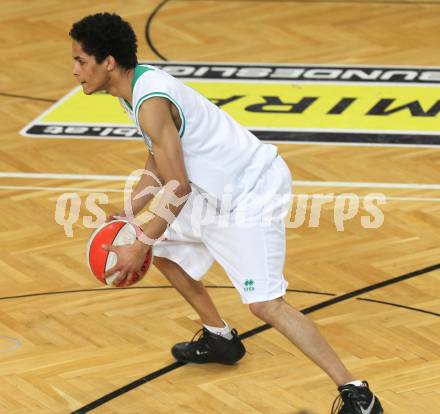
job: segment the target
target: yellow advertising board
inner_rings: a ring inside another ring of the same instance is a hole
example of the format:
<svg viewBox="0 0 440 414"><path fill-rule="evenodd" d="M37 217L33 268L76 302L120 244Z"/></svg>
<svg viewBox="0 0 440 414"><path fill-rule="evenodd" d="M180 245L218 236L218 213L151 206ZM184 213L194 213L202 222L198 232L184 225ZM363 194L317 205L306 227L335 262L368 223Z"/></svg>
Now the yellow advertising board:
<svg viewBox="0 0 440 414"><path fill-rule="evenodd" d="M440 69L431 68L311 66L167 63L159 66L164 70L181 79L188 85L208 98L265 141L286 142L379 144L384 145L440 145ZM84 95L81 88L77 87L21 131L24 136L111 139L140 139L140 135L116 98L106 94Z"/></svg>

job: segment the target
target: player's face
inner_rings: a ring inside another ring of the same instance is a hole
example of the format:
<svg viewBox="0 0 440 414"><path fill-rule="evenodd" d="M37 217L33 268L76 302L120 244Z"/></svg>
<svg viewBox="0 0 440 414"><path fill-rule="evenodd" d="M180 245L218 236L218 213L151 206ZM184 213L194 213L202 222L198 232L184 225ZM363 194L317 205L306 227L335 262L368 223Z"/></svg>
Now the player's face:
<svg viewBox="0 0 440 414"><path fill-rule="evenodd" d="M95 57L83 51L81 43L73 40L72 45L72 56L74 60L73 70L73 74L82 87L85 94L89 95L97 91L106 90L109 79L109 73L106 68L107 64L106 59L101 63L97 63Z"/></svg>

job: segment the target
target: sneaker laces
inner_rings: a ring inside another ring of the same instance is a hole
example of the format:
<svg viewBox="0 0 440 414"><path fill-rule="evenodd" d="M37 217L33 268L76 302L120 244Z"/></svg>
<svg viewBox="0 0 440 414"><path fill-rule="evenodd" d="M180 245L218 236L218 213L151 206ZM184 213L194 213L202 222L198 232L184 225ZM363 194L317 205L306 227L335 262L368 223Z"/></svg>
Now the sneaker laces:
<svg viewBox="0 0 440 414"><path fill-rule="evenodd" d="M340 413L345 404L350 404L353 409L357 409L356 405L352 400L352 398L357 392L356 388L361 388L356 386L355 386L342 390L333 402L331 412L331 414L336 414ZM363 380L363 387L369 388L369 383Z"/></svg>
<svg viewBox="0 0 440 414"><path fill-rule="evenodd" d="M196 349L209 350L207 330L203 328L198 331L195 334L189 343L192 349Z"/></svg>
<svg viewBox="0 0 440 414"><path fill-rule="evenodd" d="M335 399L333 402L331 410L331 414L336 414L340 413L341 410L343 405L343 401L340 393Z"/></svg>

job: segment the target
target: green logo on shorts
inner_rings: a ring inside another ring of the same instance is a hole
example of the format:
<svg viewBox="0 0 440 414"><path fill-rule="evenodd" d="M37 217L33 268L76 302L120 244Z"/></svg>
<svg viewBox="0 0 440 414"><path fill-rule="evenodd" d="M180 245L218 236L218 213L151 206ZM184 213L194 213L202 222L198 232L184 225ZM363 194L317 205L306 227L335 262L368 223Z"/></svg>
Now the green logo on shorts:
<svg viewBox="0 0 440 414"><path fill-rule="evenodd" d="M254 284L255 284L254 280L250 279L246 279L248 280L245 280L244 285L245 286L244 290L248 292L256 290L255 289Z"/></svg>

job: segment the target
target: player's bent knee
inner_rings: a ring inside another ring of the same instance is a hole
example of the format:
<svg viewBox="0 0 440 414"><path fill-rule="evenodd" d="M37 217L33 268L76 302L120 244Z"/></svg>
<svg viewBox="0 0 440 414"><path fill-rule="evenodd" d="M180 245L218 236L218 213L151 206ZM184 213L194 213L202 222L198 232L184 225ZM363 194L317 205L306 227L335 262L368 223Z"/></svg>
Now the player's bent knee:
<svg viewBox="0 0 440 414"><path fill-rule="evenodd" d="M168 278L172 276L174 276L180 273L184 273L182 269L174 262L166 258L156 256L154 259L154 264L157 268L164 276Z"/></svg>
<svg viewBox="0 0 440 414"><path fill-rule="evenodd" d="M258 302L256 303L251 303L249 306L249 308L253 315L254 315L260 318L261 319L260 315L262 314L264 307L262 304L262 302Z"/></svg>
<svg viewBox="0 0 440 414"><path fill-rule="evenodd" d="M154 259L154 264L161 273L165 274L168 267L169 269L170 265L170 261L167 259L161 257L157 257L157 255Z"/></svg>
<svg viewBox="0 0 440 414"><path fill-rule="evenodd" d="M192 278L176 263L166 258L155 256L154 263L158 270L174 285L178 282L183 280L191 282L191 284L201 284Z"/></svg>
<svg viewBox="0 0 440 414"><path fill-rule="evenodd" d="M279 298L268 301L251 303L249 306L251 312L256 316L261 319L265 321L272 319L272 317L278 310L282 303L282 298Z"/></svg>

